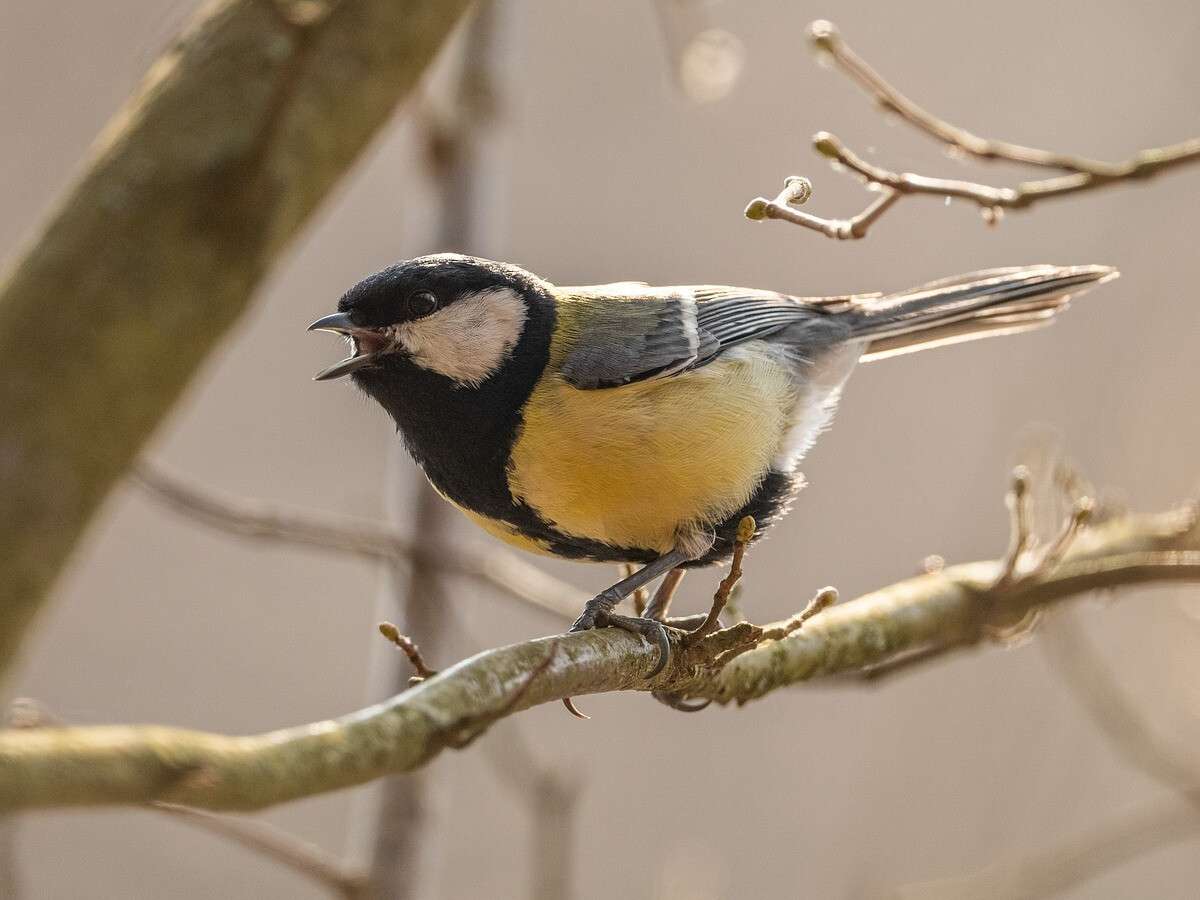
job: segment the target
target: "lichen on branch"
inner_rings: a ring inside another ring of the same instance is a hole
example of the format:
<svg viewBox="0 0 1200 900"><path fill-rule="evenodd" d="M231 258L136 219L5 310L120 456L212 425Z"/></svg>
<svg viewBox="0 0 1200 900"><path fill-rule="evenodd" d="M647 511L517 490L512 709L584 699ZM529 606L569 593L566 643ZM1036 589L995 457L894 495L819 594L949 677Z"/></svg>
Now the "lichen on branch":
<svg viewBox="0 0 1200 900"><path fill-rule="evenodd" d="M748 702L784 686L823 677L860 673L912 653L935 655L988 640L991 627L1023 618L1030 610L1101 588L1180 580L1200 581L1200 534L1195 507L1189 506L1157 514L1121 516L1079 529L1048 565L1017 559L1014 570L1022 577L1002 579L1009 560L968 563L911 578L819 612L797 627L795 618L762 627L741 622L688 647L679 642L665 671L648 680L658 655L657 648L621 630L603 629L536 640L484 652L444 670L383 703L334 719L253 736L235 737L154 726L101 726L0 733L0 808L166 801L213 809L255 809L421 767L444 749L466 746L500 718L540 704L591 693L652 690L727 704ZM757 646L743 650L750 630L761 632ZM732 648L740 651L727 665L712 664Z"/></svg>

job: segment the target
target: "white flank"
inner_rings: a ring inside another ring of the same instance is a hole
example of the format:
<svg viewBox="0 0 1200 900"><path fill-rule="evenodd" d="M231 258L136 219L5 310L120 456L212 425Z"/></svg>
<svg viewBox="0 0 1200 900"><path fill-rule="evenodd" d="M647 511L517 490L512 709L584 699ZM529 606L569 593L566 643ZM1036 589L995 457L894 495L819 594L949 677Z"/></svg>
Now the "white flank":
<svg viewBox="0 0 1200 900"><path fill-rule="evenodd" d="M791 472L831 422L845 382L855 366L862 351L861 344L854 342L829 352L813 364L798 367L797 399L792 411L790 424L772 464L773 469L784 472Z"/></svg>

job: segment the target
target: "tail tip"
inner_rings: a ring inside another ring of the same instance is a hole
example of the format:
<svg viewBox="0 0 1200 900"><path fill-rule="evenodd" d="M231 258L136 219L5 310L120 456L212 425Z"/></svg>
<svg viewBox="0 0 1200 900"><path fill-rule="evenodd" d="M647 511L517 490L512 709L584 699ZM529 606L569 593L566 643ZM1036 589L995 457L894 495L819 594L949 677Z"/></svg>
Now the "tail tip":
<svg viewBox="0 0 1200 900"><path fill-rule="evenodd" d="M1070 274L1091 276L1088 280L1096 284L1101 284L1118 279L1121 273L1115 266L1092 264L1069 267L1065 267Z"/></svg>

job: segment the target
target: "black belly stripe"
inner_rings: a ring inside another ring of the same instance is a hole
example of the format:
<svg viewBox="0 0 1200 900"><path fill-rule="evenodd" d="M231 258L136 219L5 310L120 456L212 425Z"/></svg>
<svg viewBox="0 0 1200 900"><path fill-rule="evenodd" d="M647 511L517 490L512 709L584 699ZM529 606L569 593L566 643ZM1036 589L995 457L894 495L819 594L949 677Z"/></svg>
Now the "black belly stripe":
<svg viewBox="0 0 1200 900"><path fill-rule="evenodd" d="M554 302L534 282L512 284L529 300L527 324L508 364L477 388L464 388L445 377L415 365L400 354L388 355L379 367L359 370L352 379L389 412L410 452L435 487L457 505L507 525L561 557L602 562L648 563L660 555L656 549L615 546L601 541L562 532L530 506L512 496L508 482L509 456L521 428L523 407L546 367L556 314ZM755 540L785 513L802 482L799 476L771 471L745 506L716 526L713 549L686 567L706 566L729 558L740 519L752 514L758 524Z"/></svg>
<svg viewBox="0 0 1200 900"><path fill-rule="evenodd" d="M607 543L561 532L529 506L511 495L507 473L511 450L522 425L521 410L546 366L555 316L554 302L529 284L519 286L529 301L529 315L522 336L508 364L477 388L464 388L444 376L422 368L399 353L385 357L378 367L363 368L352 379L390 413L409 451L438 491L462 508L510 526L525 536L540 542L559 557L607 562L649 562L659 555L653 550L613 546Z"/></svg>
<svg viewBox="0 0 1200 900"><path fill-rule="evenodd" d="M715 527L716 538L710 551L701 558L685 564L684 568L704 567L728 559L732 554L738 526L743 518L749 514L755 519L756 529L753 540L758 541L769 528L784 516L804 483L803 476L798 473L788 473L769 471L766 477L747 503L740 509Z"/></svg>

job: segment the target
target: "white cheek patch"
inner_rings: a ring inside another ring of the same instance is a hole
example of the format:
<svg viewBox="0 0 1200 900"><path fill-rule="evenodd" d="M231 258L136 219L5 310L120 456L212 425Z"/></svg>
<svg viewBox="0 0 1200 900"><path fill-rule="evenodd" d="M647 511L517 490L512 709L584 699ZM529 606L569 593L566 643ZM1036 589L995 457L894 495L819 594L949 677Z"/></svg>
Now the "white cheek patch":
<svg viewBox="0 0 1200 900"><path fill-rule="evenodd" d="M508 357L520 338L527 314L526 304L512 288L494 288L461 297L440 310L424 318L395 326L395 337L416 364L466 385L478 386L497 370Z"/></svg>

